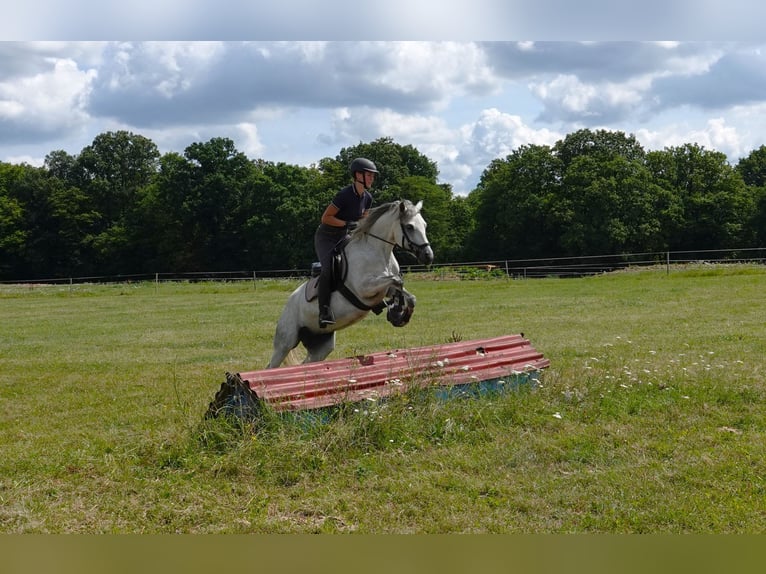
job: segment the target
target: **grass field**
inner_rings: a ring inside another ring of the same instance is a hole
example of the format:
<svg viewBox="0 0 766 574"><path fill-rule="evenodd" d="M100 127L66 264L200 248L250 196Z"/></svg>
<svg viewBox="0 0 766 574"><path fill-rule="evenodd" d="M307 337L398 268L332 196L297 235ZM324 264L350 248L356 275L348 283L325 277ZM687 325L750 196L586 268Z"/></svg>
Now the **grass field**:
<svg viewBox="0 0 766 574"><path fill-rule="evenodd" d="M271 416L254 435L221 421L203 421L203 416L226 373L262 368L269 359L274 324L294 282L33 286L0 286L0 533L470 533L474 532L763 533L766 528L766 271L762 267L708 267L623 272L583 279L475 280L407 276L407 286L419 299L411 324L398 330L374 315L339 335L334 357L522 332L552 363L542 376L542 387L478 399L442 401L416 391L360 412L343 408L326 424L305 425Z"/></svg>

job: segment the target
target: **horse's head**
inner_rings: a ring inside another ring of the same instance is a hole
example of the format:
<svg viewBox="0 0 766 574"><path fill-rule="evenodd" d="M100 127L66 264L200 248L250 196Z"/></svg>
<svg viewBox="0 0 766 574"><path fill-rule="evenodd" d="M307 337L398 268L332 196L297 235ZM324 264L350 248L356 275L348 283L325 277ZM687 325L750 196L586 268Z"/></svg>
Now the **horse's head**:
<svg viewBox="0 0 766 574"><path fill-rule="evenodd" d="M401 200L381 205L369 211L369 215L361 220L358 227L353 233L354 237L369 236L394 246L398 246L415 255L421 264L432 264L434 255L426 234L427 223L421 215L422 201L414 204L408 200Z"/></svg>
<svg viewBox="0 0 766 574"><path fill-rule="evenodd" d="M414 204L407 200L401 200L399 203L399 215L401 231L402 236L396 240L404 249L410 251L415 254L420 263L428 265L432 263L434 258L434 254L427 237L426 232L427 223L421 214L422 200Z"/></svg>

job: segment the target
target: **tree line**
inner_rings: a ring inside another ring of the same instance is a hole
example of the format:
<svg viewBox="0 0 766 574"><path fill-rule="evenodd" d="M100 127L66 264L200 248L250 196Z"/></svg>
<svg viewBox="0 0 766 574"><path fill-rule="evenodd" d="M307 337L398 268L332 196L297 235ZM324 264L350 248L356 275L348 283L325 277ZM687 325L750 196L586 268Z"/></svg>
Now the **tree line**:
<svg viewBox="0 0 766 574"><path fill-rule="evenodd" d="M351 181L347 169L353 157L370 157L381 172L373 188L376 205L397 199L424 200L424 214L437 262L448 262L751 247L766 244L766 146L759 147L732 167L724 154L692 144L646 152L633 136L617 131L583 129L568 135L551 146L525 145L487 165L476 188L466 196L454 195L450 184L438 183L438 165L413 147L385 138L341 149L338 155L307 167L247 158L228 137L193 143L181 152L160 153L151 139L126 131L102 133L76 156L60 150L47 154L43 167L0 162L0 280L171 272L306 269L314 259L313 234L322 212L337 190Z"/></svg>

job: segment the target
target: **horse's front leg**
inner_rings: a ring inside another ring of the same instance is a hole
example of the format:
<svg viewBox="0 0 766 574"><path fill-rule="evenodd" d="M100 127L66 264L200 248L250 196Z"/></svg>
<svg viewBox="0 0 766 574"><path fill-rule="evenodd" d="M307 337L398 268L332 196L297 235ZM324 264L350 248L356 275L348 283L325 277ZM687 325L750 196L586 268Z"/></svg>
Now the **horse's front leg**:
<svg viewBox="0 0 766 574"><path fill-rule="evenodd" d="M361 286L364 296L370 299L385 296L391 289L402 290L404 282L401 275L392 273L385 273L380 275L368 276Z"/></svg>
<svg viewBox="0 0 766 574"><path fill-rule="evenodd" d="M400 288L391 288L388 295L390 300L388 306L387 319L393 326L400 327L406 325L409 321L413 313L416 302L415 296L402 287Z"/></svg>

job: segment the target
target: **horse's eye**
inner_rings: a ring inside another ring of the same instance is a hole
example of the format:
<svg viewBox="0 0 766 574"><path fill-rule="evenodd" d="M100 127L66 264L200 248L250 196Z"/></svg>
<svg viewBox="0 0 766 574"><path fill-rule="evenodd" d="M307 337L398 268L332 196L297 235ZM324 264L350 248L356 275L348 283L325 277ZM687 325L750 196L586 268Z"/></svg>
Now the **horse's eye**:
<svg viewBox="0 0 766 574"><path fill-rule="evenodd" d="M415 228L413 224L407 224L406 227L409 230L414 230Z"/></svg>

